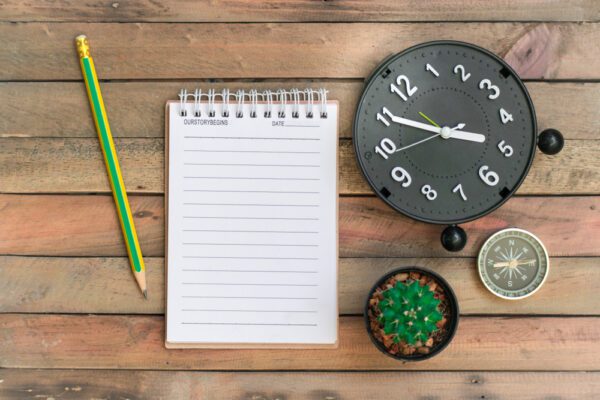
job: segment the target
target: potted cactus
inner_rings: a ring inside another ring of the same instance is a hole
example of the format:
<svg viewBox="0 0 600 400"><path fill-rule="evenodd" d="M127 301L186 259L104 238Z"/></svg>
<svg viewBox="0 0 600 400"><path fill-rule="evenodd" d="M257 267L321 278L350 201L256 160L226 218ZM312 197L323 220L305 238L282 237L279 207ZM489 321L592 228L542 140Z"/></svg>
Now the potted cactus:
<svg viewBox="0 0 600 400"><path fill-rule="evenodd" d="M410 361L427 359L442 351L451 341L458 326L459 312L456 297L447 282L437 274L432 271L416 267L407 267L392 271L382 277L370 290L365 310L365 322L371 339L378 349L387 355L400 360Z"/></svg>

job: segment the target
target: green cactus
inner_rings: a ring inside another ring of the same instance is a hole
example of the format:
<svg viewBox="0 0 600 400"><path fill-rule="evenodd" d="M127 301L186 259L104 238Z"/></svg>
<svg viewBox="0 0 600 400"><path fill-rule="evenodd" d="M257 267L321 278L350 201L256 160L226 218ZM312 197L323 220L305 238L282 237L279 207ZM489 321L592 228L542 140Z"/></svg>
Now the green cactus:
<svg viewBox="0 0 600 400"><path fill-rule="evenodd" d="M418 341L425 342L433 332L438 330L436 323L444 318L438 308L440 300L436 298L428 285L420 286L418 281L408 280L404 282L397 282L395 286L382 292L383 297L378 306L381 312L379 322L383 324L384 334L392 335L395 343L403 342L413 346Z"/></svg>

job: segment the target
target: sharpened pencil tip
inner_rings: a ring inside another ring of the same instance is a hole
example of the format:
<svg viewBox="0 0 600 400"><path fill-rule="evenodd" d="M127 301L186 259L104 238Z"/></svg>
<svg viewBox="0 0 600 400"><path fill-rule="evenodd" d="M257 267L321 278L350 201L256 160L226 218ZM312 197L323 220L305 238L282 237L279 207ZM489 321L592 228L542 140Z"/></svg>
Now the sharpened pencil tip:
<svg viewBox="0 0 600 400"><path fill-rule="evenodd" d="M147 290L143 290L143 295L145 299L149 298L147 296Z"/></svg>

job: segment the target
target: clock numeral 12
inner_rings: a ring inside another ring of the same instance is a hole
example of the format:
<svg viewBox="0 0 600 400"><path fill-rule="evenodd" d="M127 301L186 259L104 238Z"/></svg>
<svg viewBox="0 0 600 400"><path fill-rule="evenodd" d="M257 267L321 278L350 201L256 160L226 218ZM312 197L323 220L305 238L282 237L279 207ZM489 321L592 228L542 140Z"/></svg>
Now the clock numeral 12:
<svg viewBox="0 0 600 400"><path fill-rule="evenodd" d="M463 185L459 183L454 187L452 191L453 193L457 193L458 192L463 201L467 201L467 198L463 190L462 186Z"/></svg>
<svg viewBox="0 0 600 400"><path fill-rule="evenodd" d="M397 86L393 84L390 84L390 88L391 92L396 93L403 101L407 101L409 96L410 97L419 89L415 86L411 86L408 78L404 75L397 76L396 82ZM406 90L407 96L400 90L399 86L401 86L403 81L406 86Z"/></svg>

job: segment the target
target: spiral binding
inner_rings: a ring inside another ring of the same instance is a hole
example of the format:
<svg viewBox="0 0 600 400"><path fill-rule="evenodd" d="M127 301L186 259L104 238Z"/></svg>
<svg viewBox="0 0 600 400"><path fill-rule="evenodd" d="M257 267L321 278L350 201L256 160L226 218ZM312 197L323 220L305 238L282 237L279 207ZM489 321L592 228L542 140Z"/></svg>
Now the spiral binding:
<svg viewBox="0 0 600 400"><path fill-rule="evenodd" d="M279 89L275 91L267 90L260 92L254 89L247 91L238 89L234 94L228 89L223 89L220 93L211 88L207 92L197 89L192 93L182 88L179 94L179 116L188 116L188 99L193 99L192 113L194 117L202 117L201 105L204 101L207 105L208 117L216 117L216 111L215 103L219 102L222 106L221 117L230 117L230 101L235 105L235 118L244 118L244 102L250 103L250 118L257 118L257 105L262 102L266 111L261 115L265 118L271 118L275 109L278 118L285 118L287 103L291 104L291 118L299 118L303 105L305 109L304 114L306 118L313 118L315 105L317 103L319 118L327 118L327 92L324 88L299 90L295 88L290 90Z"/></svg>

